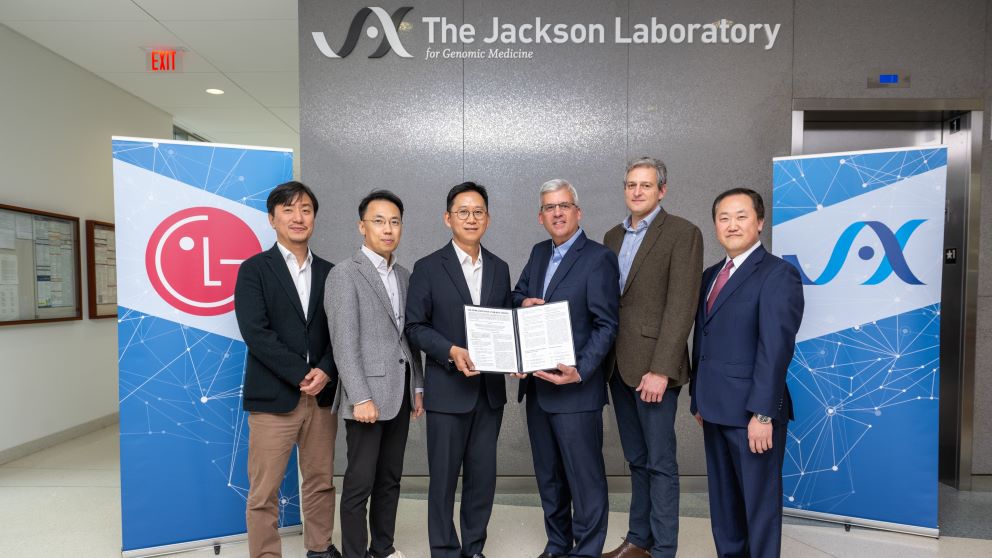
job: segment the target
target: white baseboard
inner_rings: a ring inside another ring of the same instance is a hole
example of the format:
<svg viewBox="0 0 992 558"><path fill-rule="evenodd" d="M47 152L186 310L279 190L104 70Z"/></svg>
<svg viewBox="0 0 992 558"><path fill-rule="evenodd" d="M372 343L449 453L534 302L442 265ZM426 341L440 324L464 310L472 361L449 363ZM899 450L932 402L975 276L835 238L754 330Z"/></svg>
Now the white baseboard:
<svg viewBox="0 0 992 558"><path fill-rule="evenodd" d="M6 449L0 450L0 465L7 463L89 433L99 430L118 423L120 416L116 412L41 438Z"/></svg>

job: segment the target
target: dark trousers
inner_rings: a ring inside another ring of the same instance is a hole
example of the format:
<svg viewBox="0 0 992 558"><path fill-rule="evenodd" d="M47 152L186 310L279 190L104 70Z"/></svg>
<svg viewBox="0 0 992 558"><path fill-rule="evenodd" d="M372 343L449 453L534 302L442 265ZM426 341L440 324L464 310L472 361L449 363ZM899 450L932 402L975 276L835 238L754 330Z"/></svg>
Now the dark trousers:
<svg viewBox="0 0 992 558"><path fill-rule="evenodd" d="M640 394L625 383L615 370L609 383L625 460L629 463L631 479L631 499L627 540L638 547L649 550L653 558L674 557L677 549L679 522L679 476L676 455L676 438L674 424L680 387L668 389L660 403L646 403L640 399Z"/></svg>
<svg viewBox="0 0 992 558"><path fill-rule="evenodd" d="M717 555L722 558L772 558L780 556L781 545L783 489L781 473L785 452L787 424L773 421L773 449L760 454L750 452L746 428L725 426L704 421L704 443L706 456L712 529Z"/></svg>
<svg viewBox="0 0 992 558"><path fill-rule="evenodd" d="M374 558L384 558L396 550L393 545L403 463L410 422L409 377L404 392L404 399L399 412L393 419L369 424L345 419L348 465L343 479L339 514L341 523L343 558L365 558L366 552ZM369 504L368 520L366 524L366 504ZM371 533L371 545L367 545Z"/></svg>
<svg viewBox="0 0 992 558"><path fill-rule="evenodd" d="M474 409L467 413L455 414L427 411L427 444L429 476L428 509L428 536L432 558L456 558L482 553L487 537L487 527L492 511L496 482L497 444L504 408L491 409L482 384ZM453 521L453 510L458 478L460 470L462 474L462 485L460 523L462 539L460 543Z"/></svg>
<svg viewBox="0 0 992 558"><path fill-rule="evenodd" d="M600 558L605 541L608 517L608 496L604 462L602 453L603 437L602 411L567 413L547 413L540 408L535 389L531 385L526 400L527 423L537 483L545 518L545 527L548 540L545 552L571 557ZM544 380L533 378L526 381L533 382Z"/></svg>

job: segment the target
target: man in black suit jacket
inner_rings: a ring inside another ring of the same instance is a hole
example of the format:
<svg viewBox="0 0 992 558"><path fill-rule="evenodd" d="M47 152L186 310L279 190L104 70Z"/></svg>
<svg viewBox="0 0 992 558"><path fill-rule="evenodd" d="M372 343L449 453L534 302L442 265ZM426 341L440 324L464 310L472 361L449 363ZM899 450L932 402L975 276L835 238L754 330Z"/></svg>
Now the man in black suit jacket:
<svg viewBox="0 0 992 558"><path fill-rule="evenodd" d="M430 480L428 498L428 534L432 558L481 557L493 504L496 478L496 450L506 396L504 376L497 374L480 374L467 353L464 305L512 308L507 264L480 245L489 222L488 195L484 187L470 181L454 186L448 193L444 222L452 231L453 241L417 262L411 275L406 310L407 314L406 333L412 344L426 354L424 405L427 412L427 443ZM461 544L456 533L452 517L457 482L460 469L463 473L461 508Z"/></svg>
<svg viewBox="0 0 992 558"><path fill-rule="evenodd" d="M235 312L248 352L243 390L243 408L249 412L249 488L246 515L250 555L254 558L281 557L281 542L278 530L278 492L294 445L298 447L301 483L301 507L306 519L304 538L308 558L341 558L332 541L335 494L333 482L333 459L338 417L330 410L337 384L337 370L334 364L323 300L324 284L332 264L312 254L308 245L319 203L311 190L300 182L288 182L273 189L267 200L269 220L276 232L277 243L269 250L246 260L240 267L235 290Z"/></svg>

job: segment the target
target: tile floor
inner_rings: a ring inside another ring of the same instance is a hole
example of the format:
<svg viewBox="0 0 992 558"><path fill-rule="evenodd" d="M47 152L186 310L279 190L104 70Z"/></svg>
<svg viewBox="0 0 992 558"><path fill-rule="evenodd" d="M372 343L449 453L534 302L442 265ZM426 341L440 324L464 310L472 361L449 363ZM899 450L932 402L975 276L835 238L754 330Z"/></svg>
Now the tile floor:
<svg viewBox="0 0 992 558"><path fill-rule="evenodd" d="M117 428L111 427L0 466L0 558L62 557L105 558L120 556L120 503ZM859 557L884 558L949 557L992 557L992 540L946 536L935 539L855 528L846 533L841 526L805 521L788 520L784 528L783 553L784 557ZM491 558L525 558L537 556L543 549L544 539L541 510L534 495L501 495L494 510L486 553ZM978 526L957 531L992 539L992 492L959 493L942 489L942 525L946 525L945 508ZM424 522L426 502L422 495L401 498L396 540L398 548L409 558L425 558L429 555ZM688 508L682 512L679 556L706 557L715 555L707 517ZM621 541L626 527L625 495L611 495L611 511L607 547L611 547ZM301 557L305 554L299 534L284 537L284 556ZM220 557L247 558L247 547L241 543L223 545ZM174 556L206 558L214 555L212 548L182 553ZM697 494L684 498L690 507L698 507L706 501ZM955 531L952 525L944 531Z"/></svg>

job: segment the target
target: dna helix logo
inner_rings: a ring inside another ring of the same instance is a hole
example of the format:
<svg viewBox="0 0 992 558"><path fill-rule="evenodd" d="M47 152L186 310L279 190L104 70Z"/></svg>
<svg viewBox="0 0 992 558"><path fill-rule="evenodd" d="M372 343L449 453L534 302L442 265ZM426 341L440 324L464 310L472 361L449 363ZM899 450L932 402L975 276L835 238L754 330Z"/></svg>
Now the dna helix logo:
<svg viewBox="0 0 992 558"><path fill-rule="evenodd" d="M861 285L877 285L889 277L893 272L904 282L911 285L925 284L917 278L909 267L903 251L910 237L926 219L914 219L906 222L894 232L886 225L877 221L860 221L852 223L842 232L835 245L824 270L815 280L807 276L796 255L783 255L782 257L798 269L804 285L823 285L833 280L840 272L859 233L866 227L873 231L881 243L884 254L876 271ZM871 246L864 245L858 251L859 258L866 261L871 260L876 253Z"/></svg>
<svg viewBox="0 0 992 558"><path fill-rule="evenodd" d="M359 36L366 20L370 14L374 14L378 19L383 31L383 38L376 51L371 54L368 58L381 58L392 49L399 56L403 58L411 58L412 56L403 46L397 33L404 17L414 7L400 7L390 16L387 11L379 7L364 7L353 18L343 46L336 52L330 47L323 32L312 32L312 36L319 51L327 58L345 58L352 52L358 42ZM365 31L369 38L375 39L379 32L378 28L371 26Z"/></svg>

